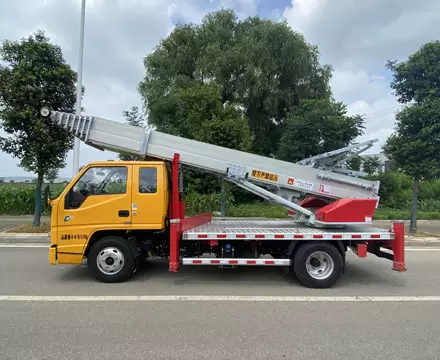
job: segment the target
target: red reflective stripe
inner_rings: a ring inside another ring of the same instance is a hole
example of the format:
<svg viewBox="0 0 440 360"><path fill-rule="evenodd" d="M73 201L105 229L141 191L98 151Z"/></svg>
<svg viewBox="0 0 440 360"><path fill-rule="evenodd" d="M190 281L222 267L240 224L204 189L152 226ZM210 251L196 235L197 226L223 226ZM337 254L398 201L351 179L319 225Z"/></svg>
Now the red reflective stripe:
<svg viewBox="0 0 440 360"><path fill-rule="evenodd" d="M238 260L229 260L228 263L231 264L238 264Z"/></svg>
<svg viewBox="0 0 440 360"><path fill-rule="evenodd" d="M360 239L363 237L360 235L354 235L354 233L351 237L353 238L351 239Z"/></svg>
<svg viewBox="0 0 440 360"><path fill-rule="evenodd" d="M323 237L323 235L313 235L313 238L316 239L322 239Z"/></svg>
<svg viewBox="0 0 440 360"><path fill-rule="evenodd" d="M293 235L294 239L302 239L305 237L302 235L294 235L294 237Z"/></svg>
<svg viewBox="0 0 440 360"><path fill-rule="evenodd" d="M211 260L211 263L214 264L220 264L220 260Z"/></svg>
<svg viewBox="0 0 440 360"><path fill-rule="evenodd" d="M265 238L265 235L259 234L258 234L254 236L256 237L254 238L260 239Z"/></svg>
<svg viewBox="0 0 440 360"><path fill-rule="evenodd" d="M198 234L197 237L200 238L208 238L208 235L206 234Z"/></svg>
<svg viewBox="0 0 440 360"><path fill-rule="evenodd" d="M342 237L342 235L332 235L332 238L335 239L341 239Z"/></svg>
<svg viewBox="0 0 440 360"><path fill-rule="evenodd" d="M284 235L282 234L277 234L273 237L276 239L279 239L284 238Z"/></svg>
<svg viewBox="0 0 440 360"><path fill-rule="evenodd" d="M237 233L236 238L246 238L246 235L244 234L238 234Z"/></svg>
<svg viewBox="0 0 440 360"><path fill-rule="evenodd" d="M256 264L256 260L247 260L246 263L249 264Z"/></svg>
<svg viewBox="0 0 440 360"><path fill-rule="evenodd" d="M227 235L225 234L217 234L217 236L215 237L220 238L227 238Z"/></svg>
<svg viewBox="0 0 440 360"><path fill-rule="evenodd" d="M193 260L192 263L195 264L202 264L202 260Z"/></svg>
<svg viewBox="0 0 440 360"><path fill-rule="evenodd" d="M374 239L380 239L381 237L381 235L379 234L375 234L371 235L371 238Z"/></svg>
<svg viewBox="0 0 440 360"><path fill-rule="evenodd" d="M265 260L264 263L268 265L274 265L275 263L275 261L273 260Z"/></svg>

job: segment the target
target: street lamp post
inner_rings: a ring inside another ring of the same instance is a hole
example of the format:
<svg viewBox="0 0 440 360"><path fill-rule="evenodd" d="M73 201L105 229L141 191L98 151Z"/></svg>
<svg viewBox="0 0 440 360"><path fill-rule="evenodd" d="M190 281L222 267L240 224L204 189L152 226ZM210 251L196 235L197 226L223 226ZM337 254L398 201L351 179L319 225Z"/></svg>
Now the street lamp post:
<svg viewBox="0 0 440 360"><path fill-rule="evenodd" d="M78 66L77 90L76 105L76 115L81 115L81 106L82 84L82 78L83 58L84 36L85 12L85 1L87 0L82 0L81 14L80 31L79 51ZM80 141L78 138L75 138L74 143L73 166L73 177L75 177L79 170Z"/></svg>

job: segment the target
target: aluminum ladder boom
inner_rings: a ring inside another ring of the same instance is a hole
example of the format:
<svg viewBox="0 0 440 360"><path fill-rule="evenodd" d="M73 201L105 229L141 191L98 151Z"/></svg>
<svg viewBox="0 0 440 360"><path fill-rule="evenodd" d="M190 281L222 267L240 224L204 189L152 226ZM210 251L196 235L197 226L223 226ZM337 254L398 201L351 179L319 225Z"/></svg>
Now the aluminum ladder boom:
<svg viewBox="0 0 440 360"><path fill-rule="evenodd" d="M40 112L43 117L50 117L52 121L89 145L99 149L131 154L141 157L147 156L170 161L176 153L180 154L180 162L184 165L223 176L229 181L267 200L300 214L300 221L310 225L320 225L320 221L316 220L314 212L303 207L297 203L298 199L306 194L329 201L341 199L374 199L377 206L378 198L379 182L369 181L326 170L288 162L222 147L156 131L148 131L142 128L93 116L82 116L56 111L43 107ZM270 191L258 186L258 184L269 187Z"/></svg>

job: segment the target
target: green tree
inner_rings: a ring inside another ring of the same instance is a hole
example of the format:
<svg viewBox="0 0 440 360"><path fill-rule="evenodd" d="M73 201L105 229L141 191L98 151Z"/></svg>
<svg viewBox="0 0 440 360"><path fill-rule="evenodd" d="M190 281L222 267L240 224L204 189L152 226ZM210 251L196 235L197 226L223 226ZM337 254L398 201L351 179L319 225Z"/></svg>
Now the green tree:
<svg viewBox="0 0 440 360"><path fill-rule="evenodd" d="M304 99L317 99L328 98L331 94L329 83L331 76L331 67L319 64L319 53L316 47L309 45L301 35L295 32L285 23L274 22L254 17L239 21L232 10L221 10L207 15L200 25L179 25L145 59L146 76L139 85L139 89L149 113L149 121L161 131L187 136L193 126L192 119L183 119L178 106L183 106L181 91L197 90L197 86L207 89L208 95L198 94L203 100L200 104L199 113L207 113L217 101L243 110L253 137L252 152L268 156L276 153L283 123L287 114ZM218 85L219 93L219 100L210 98L212 94L218 95L215 87L204 87L212 84Z"/></svg>
<svg viewBox="0 0 440 360"><path fill-rule="evenodd" d="M127 125L128 124L134 126L145 128L147 127L147 121L137 106L132 106L130 109L123 112L123 116L125 117Z"/></svg>
<svg viewBox="0 0 440 360"><path fill-rule="evenodd" d="M376 173L379 169L381 165L380 158L376 155L372 156L366 156L362 159L362 163L363 171L370 176Z"/></svg>
<svg viewBox="0 0 440 360"><path fill-rule="evenodd" d="M395 91L398 101L408 105L396 115L397 124L395 133L389 137L384 147L385 152L395 166L413 178L413 185L410 228L411 232L417 232L417 209L419 186L421 180L437 178L440 173L440 81L440 41L432 41L423 45L405 61L400 62L394 61L388 61L387 66L393 73L393 80L390 85Z"/></svg>
<svg viewBox="0 0 440 360"><path fill-rule="evenodd" d="M422 103L408 106L398 113L396 117L397 123L396 132L389 137L384 147L384 150L388 157L396 163L400 171L402 171L413 178L413 183L410 230L413 232L417 231L417 225L416 218L419 190L419 182L422 180L436 179L440 174L440 100L434 99L427 99Z"/></svg>
<svg viewBox="0 0 440 360"><path fill-rule="evenodd" d="M125 119L125 123L133 126L140 127L145 129L148 128L147 121L142 114L137 106L133 106L128 110L123 111L123 115ZM129 154L123 153L119 153L117 157L121 160L128 161L133 161L141 159L137 156Z"/></svg>
<svg viewBox="0 0 440 360"><path fill-rule="evenodd" d="M51 170L47 172L46 177L47 181L53 183L55 179L56 179L58 175L59 169L51 169Z"/></svg>
<svg viewBox="0 0 440 360"><path fill-rule="evenodd" d="M213 83L212 84L202 85L198 84L180 93L179 117L189 130L186 136L201 141L228 148L246 151L251 151L253 138L246 118L240 110L229 104L222 105L220 95L220 87ZM226 211L226 200L229 194L227 185L223 178L220 179L220 190L217 176L208 175L194 170L187 173L186 181L194 191L207 193L215 191L221 191L221 202L220 207L221 215L225 217ZM244 190L238 189L234 189L236 194L240 194Z"/></svg>
<svg viewBox="0 0 440 360"><path fill-rule="evenodd" d="M400 62L394 61L388 61L386 67L393 72L393 79L391 83L391 87L395 92L398 102L407 104L411 102L422 103L429 98L440 98L440 85L439 81L440 75L440 40L425 43L418 51L413 54L405 61Z"/></svg>
<svg viewBox="0 0 440 360"><path fill-rule="evenodd" d="M347 163L347 168L354 171L360 171L362 163L362 158L359 156L353 156Z"/></svg>
<svg viewBox="0 0 440 360"><path fill-rule="evenodd" d="M364 120L359 116L347 116L346 106L339 102L335 102L327 100L305 100L289 114L283 127L283 133L279 143L277 156L281 159L286 161L295 162L305 158L323 153L347 146L358 136L362 134Z"/></svg>
<svg viewBox="0 0 440 360"><path fill-rule="evenodd" d="M76 99L76 86L77 75L65 61L59 46L52 44L42 31L38 31L30 36L19 41L3 41L0 51L0 56L2 63L0 67L0 114L2 128L9 136L0 138L0 149L19 160L19 165L24 169L37 175L36 189L35 193L36 203L33 224L39 227L41 214L41 188L44 176L50 172L65 166L66 153L73 147L73 137L46 118L41 117L39 112L44 103L52 109L67 112L73 112Z"/></svg>
<svg viewBox="0 0 440 360"><path fill-rule="evenodd" d="M228 148L244 151L251 151L253 137L249 128L247 119L243 112L235 106L230 104L223 104L221 100L221 86L214 83L204 84L194 83L186 87L178 89L175 99L176 105L176 118L179 119L179 127L178 134L188 138L209 143ZM187 185L187 192L196 191L202 193L209 193L220 191L219 182L217 176L209 175L196 170L186 169L185 174L185 182Z"/></svg>

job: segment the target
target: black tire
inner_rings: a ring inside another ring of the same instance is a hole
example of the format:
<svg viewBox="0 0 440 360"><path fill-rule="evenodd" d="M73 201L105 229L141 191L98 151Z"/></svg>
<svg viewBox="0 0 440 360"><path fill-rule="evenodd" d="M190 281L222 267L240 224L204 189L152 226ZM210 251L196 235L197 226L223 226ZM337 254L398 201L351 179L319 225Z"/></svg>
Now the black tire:
<svg viewBox="0 0 440 360"><path fill-rule="evenodd" d="M129 278L134 271L136 259L126 238L115 236L108 236L99 240L93 245L88 254L87 265L90 272L96 279L102 282L111 283L122 282ZM104 259L105 257L114 259L112 264L107 264ZM98 257L101 257L101 265L99 266L97 261ZM109 272L112 268L116 268L113 273ZM107 269L102 266L110 266Z"/></svg>
<svg viewBox="0 0 440 360"><path fill-rule="evenodd" d="M343 273L344 261L339 251L331 244L323 242L304 242L296 251L293 258L293 269L298 280L304 285L311 288L328 288L334 285ZM315 254L319 256L321 253L321 262L318 258L313 256L309 261L312 266L317 265L311 269L315 271L314 277L307 269L307 263L310 255ZM319 274L319 270L321 263L324 264L324 269ZM333 268L331 265L333 262Z"/></svg>

